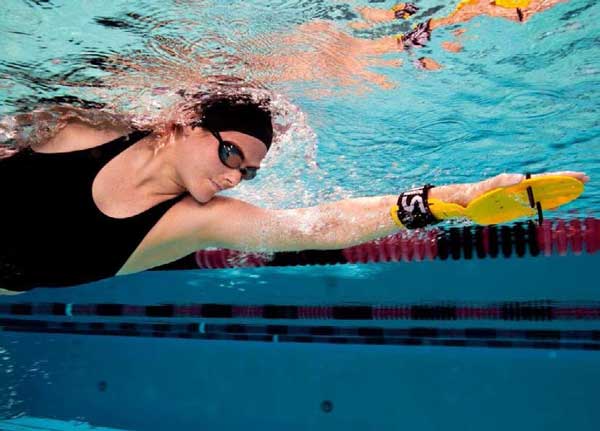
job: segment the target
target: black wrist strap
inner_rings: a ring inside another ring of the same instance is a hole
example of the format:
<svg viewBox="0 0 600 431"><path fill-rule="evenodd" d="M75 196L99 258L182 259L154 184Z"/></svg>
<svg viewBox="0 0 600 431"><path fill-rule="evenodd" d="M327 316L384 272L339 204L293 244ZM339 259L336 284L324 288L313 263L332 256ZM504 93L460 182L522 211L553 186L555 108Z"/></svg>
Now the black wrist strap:
<svg viewBox="0 0 600 431"><path fill-rule="evenodd" d="M420 228L439 222L433 215L430 210L428 202L428 191L435 186L428 184L421 187L415 188L404 192L399 195L397 205L398 209L397 212L398 218L405 227L409 229Z"/></svg>

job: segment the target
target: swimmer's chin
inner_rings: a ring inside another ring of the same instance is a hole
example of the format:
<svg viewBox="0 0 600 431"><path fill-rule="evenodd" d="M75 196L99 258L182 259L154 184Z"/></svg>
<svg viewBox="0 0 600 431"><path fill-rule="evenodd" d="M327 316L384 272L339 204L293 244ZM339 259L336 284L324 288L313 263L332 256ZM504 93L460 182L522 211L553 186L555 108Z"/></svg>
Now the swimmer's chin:
<svg viewBox="0 0 600 431"><path fill-rule="evenodd" d="M213 199L216 195L216 193L214 192L199 191L197 192L190 192L190 195L199 203L203 204L207 203Z"/></svg>

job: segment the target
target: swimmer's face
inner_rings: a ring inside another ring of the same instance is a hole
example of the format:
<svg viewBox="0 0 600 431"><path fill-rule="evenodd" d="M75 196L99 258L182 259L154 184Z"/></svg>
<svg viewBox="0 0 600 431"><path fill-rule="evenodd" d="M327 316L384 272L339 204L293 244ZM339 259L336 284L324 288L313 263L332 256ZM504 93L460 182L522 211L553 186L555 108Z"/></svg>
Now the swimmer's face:
<svg viewBox="0 0 600 431"><path fill-rule="evenodd" d="M178 175L184 186L193 197L199 202L208 202L217 192L237 186L242 179L242 171L246 168L259 168L262 161L268 152L264 143L252 136L237 131L223 131L218 134L223 140L235 145L235 151L239 151L243 159L238 169L230 167L224 164L219 156L219 141L212 133L200 128L186 128L179 141L176 159L176 164Z"/></svg>

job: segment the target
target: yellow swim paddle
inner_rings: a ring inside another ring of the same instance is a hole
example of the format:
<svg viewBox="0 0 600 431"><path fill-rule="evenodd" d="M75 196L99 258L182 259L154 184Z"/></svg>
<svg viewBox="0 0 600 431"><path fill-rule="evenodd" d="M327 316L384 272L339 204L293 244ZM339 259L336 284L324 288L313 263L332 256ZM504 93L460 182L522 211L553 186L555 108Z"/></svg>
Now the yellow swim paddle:
<svg viewBox="0 0 600 431"><path fill-rule="evenodd" d="M470 202L466 207L453 203L449 203L436 199L429 199L429 207L433 216L439 220L454 218L468 218L479 224L494 224L506 222L523 217L538 215L542 219L542 210L551 210L574 200L582 194L584 187L582 182L569 176L550 175L526 179L518 184L509 187L493 189Z"/></svg>
<svg viewBox="0 0 600 431"><path fill-rule="evenodd" d="M511 9L520 9L528 7L532 0L494 0L493 4L500 7ZM449 15L452 15L456 13L465 6L478 3L479 0L461 0L457 5L454 11ZM522 19L520 15L519 17L520 21Z"/></svg>
<svg viewBox="0 0 600 431"><path fill-rule="evenodd" d="M495 0L494 4L501 7L508 8L524 8L530 5L531 0Z"/></svg>

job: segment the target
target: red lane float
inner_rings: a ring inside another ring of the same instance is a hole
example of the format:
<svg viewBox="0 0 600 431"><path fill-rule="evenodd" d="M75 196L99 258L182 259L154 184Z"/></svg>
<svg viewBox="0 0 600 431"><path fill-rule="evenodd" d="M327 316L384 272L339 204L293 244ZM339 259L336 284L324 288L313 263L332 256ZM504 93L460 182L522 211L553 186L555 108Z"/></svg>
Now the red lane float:
<svg viewBox="0 0 600 431"><path fill-rule="evenodd" d="M309 250L297 252L250 253L224 249L212 250L200 250L194 254L192 267L211 269L269 266L289 266L322 265L346 263L404 262L431 260L486 258L524 256L580 254L584 253L593 254L600 249L600 220L592 218L581 220L546 220L540 225L531 222L500 226L474 226L443 228L425 230L402 231L382 239L339 250ZM185 267L180 265L177 269Z"/></svg>

